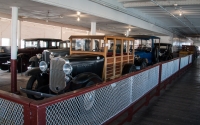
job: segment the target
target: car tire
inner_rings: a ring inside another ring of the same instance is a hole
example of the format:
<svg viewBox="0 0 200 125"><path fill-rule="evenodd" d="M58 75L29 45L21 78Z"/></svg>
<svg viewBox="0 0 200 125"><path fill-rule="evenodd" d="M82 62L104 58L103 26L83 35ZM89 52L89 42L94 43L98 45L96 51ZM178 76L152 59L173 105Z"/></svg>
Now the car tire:
<svg viewBox="0 0 200 125"><path fill-rule="evenodd" d="M27 71L27 67L30 65L29 60L30 57L29 56L25 54L20 54L22 55L18 55L17 59L18 63L17 61L17 67L18 73L24 72Z"/></svg>
<svg viewBox="0 0 200 125"><path fill-rule="evenodd" d="M147 67L147 64L146 59L142 59L141 66L140 64L140 69L143 69Z"/></svg>
<svg viewBox="0 0 200 125"><path fill-rule="evenodd" d="M136 71L136 69L135 65L131 63L126 63L128 64L125 64L122 71L122 75L123 75Z"/></svg>
<svg viewBox="0 0 200 125"><path fill-rule="evenodd" d="M153 50L153 63L158 63L159 61L159 52L158 47L155 47Z"/></svg>
<svg viewBox="0 0 200 125"><path fill-rule="evenodd" d="M40 92L47 93L49 91L48 84L43 84L43 82L41 82L43 78L39 75L35 76L37 75L34 75L30 77L27 83L26 88L28 90L30 90ZM44 99L43 97L39 97L34 95L27 94L27 97L35 100L39 100Z"/></svg>

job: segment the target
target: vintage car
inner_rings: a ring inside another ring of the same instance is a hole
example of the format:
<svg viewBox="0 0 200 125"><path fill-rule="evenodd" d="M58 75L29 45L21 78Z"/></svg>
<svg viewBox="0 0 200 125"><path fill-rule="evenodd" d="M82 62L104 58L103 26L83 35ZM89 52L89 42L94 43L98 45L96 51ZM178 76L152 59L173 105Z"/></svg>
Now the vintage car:
<svg viewBox="0 0 200 125"><path fill-rule="evenodd" d="M7 63L8 60L10 60L11 52L11 47L9 46L0 46L0 69L3 70L8 70L8 66L4 67L3 68L2 64Z"/></svg>
<svg viewBox="0 0 200 125"><path fill-rule="evenodd" d="M26 71L28 66L30 65L29 59L33 56L34 56L39 53L41 53L44 51L42 50L49 49L58 49L60 48L60 44L62 41L61 39L57 39L41 38L35 38L31 39L24 39L24 48L22 49L18 49L17 62L17 69L18 73ZM8 58L7 62L2 64L1 65L2 69L7 70L9 69L10 62L10 58Z"/></svg>
<svg viewBox="0 0 200 125"><path fill-rule="evenodd" d="M48 68L48 62L42 60L39 64L39 67L34 69L34 72L29 73L31 76L27 84L26 88L21 88L21 91L26 93L29 98L36 99L41 99L54 96L60 94L86 87L99 83L103 81L114 79L128 73L135 71L134 60L134 51L130 51L129 47L134 45L134 39L126 37L106 36L88 36L70 36L70 55L63 57L55 57L51 58L50 62L50 66ZM111 48L111 44L113 44L113 51L107 51ZM120 49L115 46L118 45L121 44Z"/></svg>
<svg viewBox="0 0 200 125"><path fill-rule="evenodd" d="M159 62L159 46L155 46L156 41L157 42L160 43L160 38L155 36L139 35L135 35L137 36L130 36L132 37L139 43L138 46L135 46L135 56L134 63L136 67L137 71L138 70L142 69L148 66L149 65L155 64L155 63Z"/></svg>
<svg viewBox="0 0 200 125"><path fill-rule="evenodd" d="M159 54L159 61L165 61L173 59L172 44L168 43L157 43L153 44L156 45L154 46L160 48L159 51L160 49Z"/></svg>
<svg viewBox="0 0 200 125"><path fill-rule="evenodd" d="M31 65L29 65L28 69L31 69L35 67L39 67L39 63L40 61L44 61L48 63L49 65L50 61L50 58L57 57L59 56L62 57L69 55L70 52L69 45L70 42L67 40L65 41L61 41L59 44L59 48L57 49L46 49L41 53L36 54L36 55L31 57L29 60L29 63L30 61Z"/></svg>

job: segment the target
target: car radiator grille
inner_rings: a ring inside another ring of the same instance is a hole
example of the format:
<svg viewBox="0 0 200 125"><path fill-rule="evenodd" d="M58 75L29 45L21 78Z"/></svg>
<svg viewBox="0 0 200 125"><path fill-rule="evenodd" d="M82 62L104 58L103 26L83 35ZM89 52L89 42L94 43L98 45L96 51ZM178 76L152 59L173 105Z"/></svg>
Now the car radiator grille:
<svg viewBox="0 0 200 125"><path fill-rule="evenodd" d="M66 87L65 79L65 75L63 71L63 65L65 64L65 60L61 58L53 58L52 60L51 58L50 67L50 84L49 86L51 90L52 91L56 93L57 93L62 90Z"/></svg>

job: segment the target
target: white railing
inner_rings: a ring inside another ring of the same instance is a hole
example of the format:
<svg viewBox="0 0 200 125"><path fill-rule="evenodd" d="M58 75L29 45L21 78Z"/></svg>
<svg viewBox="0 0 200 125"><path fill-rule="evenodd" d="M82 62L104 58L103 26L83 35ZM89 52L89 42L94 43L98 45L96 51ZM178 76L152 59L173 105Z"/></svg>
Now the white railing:
<svg viewBox="0 0 200 125"><path fill-rule="evenodd" d="M182 57L180 61L180 69L181 69L187 65L188 65L189 60L189 56L184 56L186 57Z"/></svg>

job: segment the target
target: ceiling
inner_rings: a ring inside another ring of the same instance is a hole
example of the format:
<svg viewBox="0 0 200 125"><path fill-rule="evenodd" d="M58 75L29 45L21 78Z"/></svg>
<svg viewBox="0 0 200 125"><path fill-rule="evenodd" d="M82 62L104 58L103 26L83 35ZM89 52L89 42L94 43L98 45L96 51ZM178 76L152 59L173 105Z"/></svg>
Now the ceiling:
<svg viewBox="0 0 200 125"><path fill-rule="evenodd" d="M70 25L75 26L89 30L91 26L91 22L96 22L97 32L114 35L124 35L129 27L131 28L130 35L150 35L161 36L166 34L162 34L125 24L111 20L84 13L81 13L80 17L80 21L77 21L77 11L61 8L40 3L28 0L0 0L0 13L7 14L11 14L11 6L15 6L19 7L19 18L22 20L35 19L42 20L47 23L48 22L56 22L62 24ZM143 13L164 23L166 28L170 31L181 36L195 37L199 36L200 30L200 5L198 0L159 0L156 1L152 0L116 0L117 4L122 4L124 8L130 9L132 8L142 12ZM182 16L179 16L180 11L182 14ZM175 7L174 4L178 4ZM197 1L196 3L193 1Z"/></svg>
<svg viewBox="0 0 200 125"><path fill-rule="evenodd" d="M178 33L179 35L191 37L195 37L200 36L200 0L118 0L118 2L122 3L124 7L129 8L133 8L138 10L162 22L164 22L167 27L171 29L170 30Z"/></svg>

